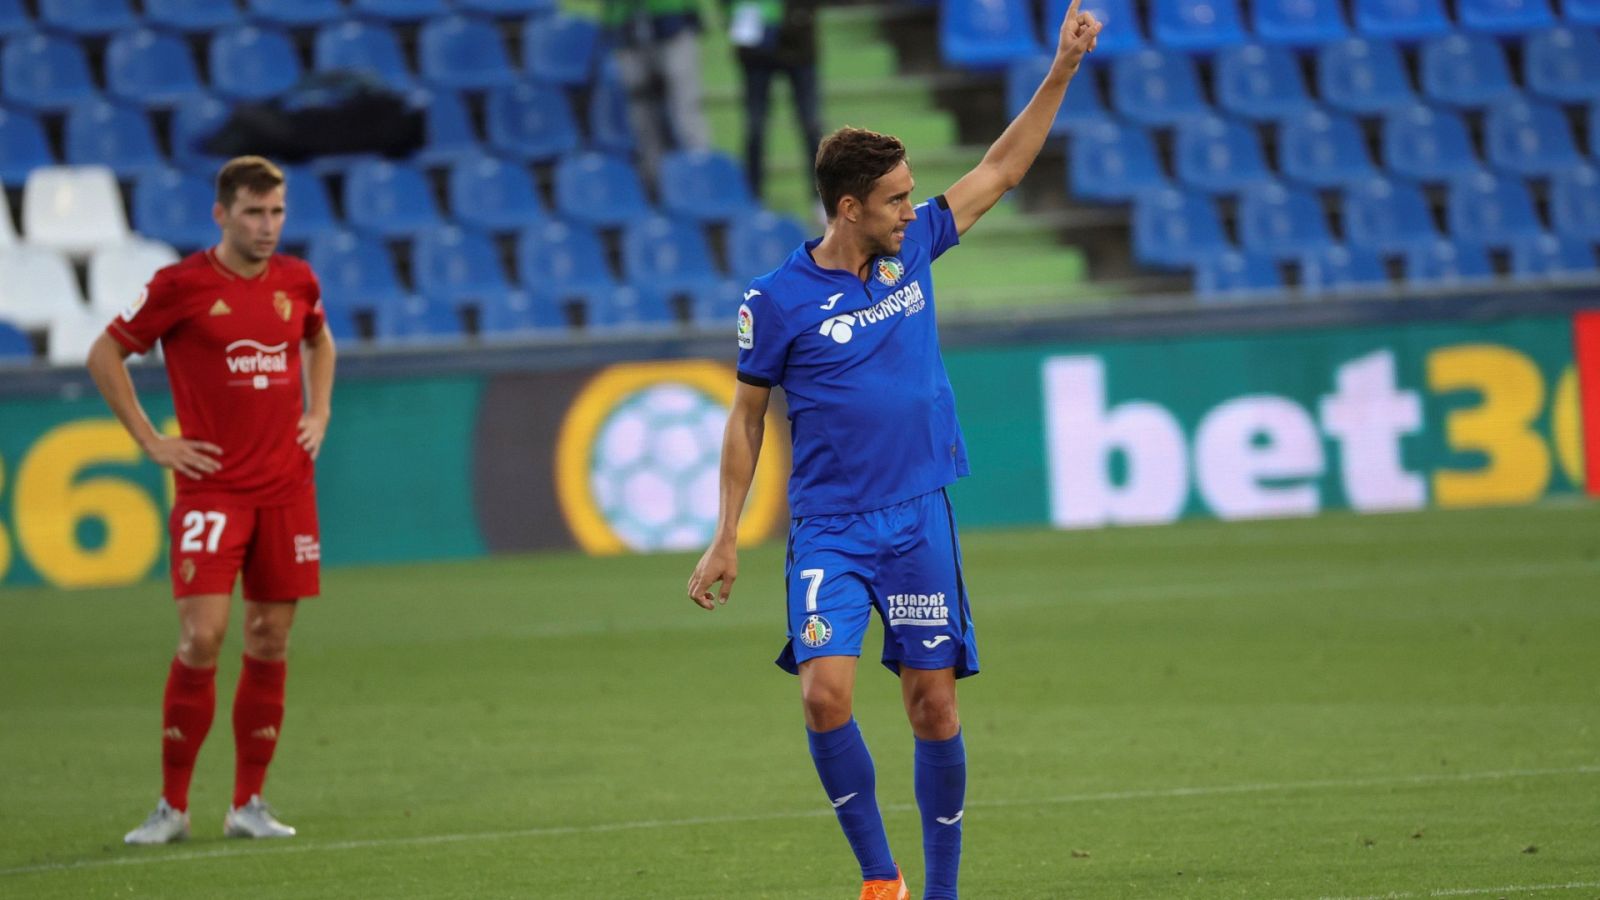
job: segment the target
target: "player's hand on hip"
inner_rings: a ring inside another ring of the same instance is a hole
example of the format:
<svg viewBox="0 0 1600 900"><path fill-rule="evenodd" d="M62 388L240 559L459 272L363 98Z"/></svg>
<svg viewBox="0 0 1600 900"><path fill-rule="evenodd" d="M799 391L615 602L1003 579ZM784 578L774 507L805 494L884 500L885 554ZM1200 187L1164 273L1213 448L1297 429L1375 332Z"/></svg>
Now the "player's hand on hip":
<svg viewBox="0 0 1600 900"><path fill-rule="evenodd" d="M148 456L159 465L198 481L205 476L216 473L222 466L219 457L223 449L211 443L179 437L159 436L145 450Z"/></svg>
<svg viewBox="0 0 1600 900"><path fill-rule="evenodd" d="M688 594L695 603L706 610L713 610L718 604L726 604L737 576L737 553L735 545L718 542L712 545L701 558L688 582ZM720 582L720 592L714 592L712 588Z"/></svg>
<svg viewBox="0 0 1600 900"><path fill-rule="evenodd" d="M1060 29L1057 54L1057 60L1068 67L1069 71L1076 72L1084 56L1095 48L1102 24L1092 13L1079 11L1079 0L1073 0L1066 13Z"/></svg>
<svg viewBox="0 0 1600 900"><path fill-rule="evenodd" d="M298 426L297 443L315 460L323 443L328 423L328 416L324 414L318 414L306 413L300 418Z"/></svg>

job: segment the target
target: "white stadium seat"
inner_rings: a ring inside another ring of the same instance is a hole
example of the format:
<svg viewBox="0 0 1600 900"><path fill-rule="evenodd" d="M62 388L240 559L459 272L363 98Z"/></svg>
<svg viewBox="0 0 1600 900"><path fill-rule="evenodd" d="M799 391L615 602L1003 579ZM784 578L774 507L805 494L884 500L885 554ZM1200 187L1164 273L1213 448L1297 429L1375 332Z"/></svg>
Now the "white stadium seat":
<svg viewBox="0 0 1600 900"><path fill-rule="evenodd" d="M129 243L97 250L88 263L88 290L90 309L104 324L127 308L140 294L156 271L178 261L179 255L174 248L162 242L137 238Z"/></svg>
<svg viewBox="0 0 1600 900"><path fill-rule="evenodd" d="M30 172L24 187L23 212L23 235L27 243L64 252L75 257L86 257L97 248L121 243L129 239L129 228L118 184L111 170L102 166L39 167Z"/></svg>
<svg viewBox="0 0 1600 900"><path fill-rule="evenodd" d="M62 314L50 323L47 334L47 358L52 365L65 366L84 366L90 348L106 325L88 312Z"/></svg>
<svg viewBox="0 0 1600 900"><path fill-rule="evenodd" d="M46 329L57 318L86 315L86 311L73 269L66 259L54 251L26 245L18 245L0 251L0 321L6 321L23 330Z"/></svg>

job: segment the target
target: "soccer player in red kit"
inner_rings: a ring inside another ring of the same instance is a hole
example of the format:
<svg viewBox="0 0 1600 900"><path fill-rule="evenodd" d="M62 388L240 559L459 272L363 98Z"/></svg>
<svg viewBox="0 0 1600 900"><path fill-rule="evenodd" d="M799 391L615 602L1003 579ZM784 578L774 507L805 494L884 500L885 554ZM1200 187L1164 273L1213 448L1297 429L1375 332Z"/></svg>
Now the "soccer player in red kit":
<svg viewBox="0 0 1600 900"><path fill-rule="evenodd" d="M283 723L287 643L298 599L318 594L320 549L312 469L329 421L335 361L335 345L324 323L318 281L306 262L275 253L285 216L286 178L276 166L259 156L230 160L219 172L213 216L221 231L220 243L157 272L141 296L108 326L89 352L88 368L111 409L151 460L176 472L176 500L170 518L170 571L181 631L166 684L162 720L163 790L154 814L124 838L128 844L161 844L189 836L188 794L195 758L214 720L216 663L229 619L233 585L242 570L245 613L243 666L231 714L237 751L234 795L224 826L229 837L291 837L296 831L278 821L259 796ZM130 354L148 352L160 341L182 436L160 435L140 406L124 362Z"/></svg>

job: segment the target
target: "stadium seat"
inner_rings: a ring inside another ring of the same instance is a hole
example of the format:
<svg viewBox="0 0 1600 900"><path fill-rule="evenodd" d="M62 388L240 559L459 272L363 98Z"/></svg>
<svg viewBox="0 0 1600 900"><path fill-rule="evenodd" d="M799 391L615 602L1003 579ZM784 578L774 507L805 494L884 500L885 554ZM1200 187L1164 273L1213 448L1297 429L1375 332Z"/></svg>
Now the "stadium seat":
<svg viewBox="0 0 1600 900"><path fill-rule="evenodd" d="M352 165L344 180L344 208L347 220L351 226L387 237L397 237L417 234L440 226L441 218L432 191L421 171L407 164L366 158Z"/></svg>
<svg viewBox="0 0 1600 900"><path fill-rule="evenodd" d="M506 17L540 14L554 11L559 4L554 0L457 0L457 6L464 11Z"/></svg>
<svg viewBox="0 0 1600 900"><path fill-rule="evenodd" d="M660 201L663 212L699 223L725 223L748 214L758 206L747 185L742 166L723 152L707 151L671 151L662 157L659 170Z"/></svg>
<svg viewBox="0 0 1600 900"><path fill-rule="evenodd" d="M1424 181L1445 181L1477 170L1480 166L1473 149L1465 123L1458 114L1417 103L1407 108L1393 111L1386 116L1382 125L1382 154L1384 168L1404 177Z"/></svg>
<svg viewBox="0 0 1600 900"><path fill-rule="evenodd" d="M563 215L575 221L599 228L618 227L646 213L648 208L642 186L636 173L628 163L616 157L593 152L586 152L563 158L556 165L554 176L554 192L557 210Z"/></svg>
<svg viewBox="0 0 1600 900"><path fill-rule="evenodd" d="M67 253L84 258L100 247L124 242L129 236L128 224L115 176L111 169L95 166L73 167L40 167L29 173L24 186L23 213L23 233L30 244Z"/></svg>
<svg viewBox="0 0 1600 900"><path fill-rule="evenodd" d="M797 221L763 209L741 221L739 227L729 230L727 236L727 253L731 275L736 279L744 282L776 269L809 237L805 228Z"/></svg>
<svg viewBox="0 0 1600 900"><path fill-rule="evenodd" d="M210 32L239 24L242 19L238 10L232 3L221 3L214 0L144 0L143 5L146 19L150 25L185 32Z"/></svg>
<svg viewBox="0 0 1600 900"><path fill-rule="evenodd" d="M109 93L118 98L148 107L161 108L171 107L184 98L203 91L198 69L186 42L171 34L147 27L118 33L112 37L106 48L106 80Z"/></svg>
<svg viewBox="0 0 1600 900"><path fill-rule="evenodd" d="M1580 275L1594 276L1597 268L1593 243L1589 241L1549 234L1543 234L1514 242L1511 249L1511 272L1514 277L1524 279L1541 279Z"/></svg>
<svg viewBox="0 0 1600 900"><path fill-rule="evenodd" d="M649 215L631 222L624 228L622 244L623 272L628 283L669 293L684 290L717 276L703 231L698 225L660 215Z"/></svg>
<svg viewBox="0 0 1600 900"><path fill-rule="evenodd" d="M1144 192L1135 201L1133 217L1133 244L1135 257L1141 264L1170 269L1183 269L1191 267L1207 257L1230 249L1214 204L1202 194L1169 188Z"/></svg>
<svg viewBox="0 0 1600 900"><path fill-rule="evenodd" d="M24 6L22 0L0 0L0 39L13 35L33 31L33 20Z"/></svg>
<svg viewBox="0 0 1600 900"><path fill-rule="evenodd" d="M589 143L594 149L609 153L630 154L636 144L628 114L627 95L613 61L608 58L600 63L597 78L591 87L587 112Z"/></svg>
<svg viewBox="0 0 1600 900"><path fill-rule="evenodd" d="M419 89L410 95L411 105L423 108L425 143L417 155L417 161L425 166L441 165L482 154L482 148L467 107L458 92L444 89Z"/></svg>
<svg viewBox="0 0 1600 900"><path fill-rule="evenodd" d="M399 22L414 22L434 17L447 15L451 11L449 0L353 0L353 10L361 15Z"/></svg>
<svg viewBox="0 0 1600 900"><path fill-rule="evenodd" d="M490 21L461 15L452 15L442 18L429 20L420 30L418 39L421 71L425 79L437 86L460 90L477 90L509 85L513 82L515 74L498 29Z"/></svg>
<svg viewBox="0 0 1600 900"><path fill-rule="evenodd" d="M703 327L711 327L720 330L735 327L745 285L730 279L714 279L696 287L690 296L689 309L690 322Z"/></svg>
<svg viewBox="0 0 1600 900"><path fill-rule="evenodd" d="M593 20L565 15L529 16L522 29L522 54L524 71L529 76L542 81L572 87L586 85L594 80L599 42L600 28Z"/></svg>
<svg viewBox="0 0 1600 900"><path fill-rule="evenodd" d="M248 25L216 32L212 38L209 48L209 69L213 91L224 99L250 101L267 99L286 91L298 81L301 74L300 63L288 36L280 31Z"/></svg>
<svg viewBox="0 0 1600 900"><path fill-rule="evenodd" d="M108 167L121 179L130 179L147 170L163 166L165 162L148 118L143 110L97 98L75 106L68 113L65 124L65 159L70 166L99 165Z"/></svg>
<svg viewBox="0 0 1600 900"><path fill-rule="evenodd" d="M1335 108L1357 115L1375 115L1412 104L1416 99L1399 53L1393 43L1351 38L1321 47L1318 52L1318 89L1323 101Z"/></svg>
<svg viewBox="0 0 1600 900"><path fill-rule="evenodd" d="M56 318L84 314L84 305L72 266L64 256L52 250L37 246L19 245L0 251L0 284L7 288L0 292L0 319L24 331L46 329Z"/></svg>
<svg viewBox="0 0 1600 900"><path fill-rule="evenodd" d="M1562 27L1529 35L1523 45L1524 81L1530 91L1555 101L1571 103L1586 102L1600 95L1600 39L1592 28L1574 28Z"/></svg>
<svg viewBox="0 0 1600 900"><path fill-rule="evenodd" d="M1447 225L1450 235L1458 242L1503 246L1542 233L1543 229L1536 215L1530 195L1520 179L1484 171L1454 179L1449 186Z"/></svg>
<svg viewBox="0 0 1600 900"><path fill-rule="evenodd" d="M1303 291L1312 294L1353 290L1387 288L1391 286L1382 261L1372 249L1339 245L1329 245L1305 255L1300 260L1301 286Z"/></svg>
<svg viewBox="0 0 1600 900"><path fill-rule="evenodd" d="M1589 151L1592 157L1600 157L1600 101L1589 106L1584 110L1588 125L1587 131Z"/></svg>
<svg viewBox="0 0 1600 900"><path fill-rule="evenodd" d="M1499 35L1514 35L1552 26L1556 23L1548 0L1458 0L1457 14L1462 26L1468 30Z"/></svg>
<svg viewBox="0 0 1600 900"><path fill-rule="evenodd" d="M32 33L8 37L0 51L0 84L3 88L5 101L28 109L51 112L64 110L96 95L85 52L75 40L51 34Z"/></svg>
<svg viewBox="0 0 1600 900"><path fill-rule="evenodd" d="M1253 5L1253 18L1254 30L1258 38L1265 43L1301 47L1309 47L1328 43L1347 37L1349 32L1343 12L1338 0L1257 0Z"/></svg>
<svg viewBox="0 0 1600 900"><path fill-rule="evenodd" d="M210 214L215 201L215 192L212 180L195 172L167 169L142 175L134 185L132 199L133 224L140 235L165 242L186 253L214 244L218 237L218 229Z"/></svg>
<svg viewBox="0 0 1600 900"><path fill-rule="evenodd" d="M1426 200L1417 185L1376 177L1347 187L1343 197L1343 228L1346 241L1354 248L1363 248L1383 253L1399 252L1420 241L1431 241L1439 235Z"/></svg>
<svg viewBox="0 0 1600 900"><path fill-rule="evenodd" d="M511 289L486 300L478 306L478 334L486 338L526 335L533 332L564 331L570 326L562 309L546 295L536 291Z"/></svg>
<svg viewBox="0 0 1600 900"><path fill-rule="evenodd" d="M85 364L89 351L106 326L106 322L81 309L61 314L51 321L46 332L46 359L51 365L78 368Z"/></svg>
<svg viewBox="0 0 1600 900"><path fill-rule="evenodd" d="M1503 170L1523 175L1546 175L1579 165L1581 161L1565 114L1557 107L1517 97L1491 106L1486 115L1484 132L1487 158L1492 165Z"/></svg>
<svg viewBox="0 0 1600 900"><path fill-rule="evenodd" d="M1080 0L1080 11L1093 13L1104 27L1098 39L1094 53L1104 59L1120 56L1139 51L1147 46L1133 0ZM1048 46L1053 49L1072 0L1045 0L1042 33L1048 41Z"/></svg>
<svg viewBox="0 0 1600 900"><path fill-rule="evenodd" d="M340 303L351 309L371 311L398 303L405 296L389 250L383 240L375 236L341 231L322 235L311 242L306 259L317 274L325 297L338 298Z"/></svg>
<svg viewBox="0 0 1600 900"><path fill-rule="evenodd" d="M174 164L183 167L200 167L208 169L219 167L223 161L206 153L200 145L227 123L230 113L229 104L209 95L194 95L180 102L174 109L171 121L171 153Z"/></svg>
<svg viewBox="0 0 1600 900"><path fill-rule="evenodd" d="M39 18L41 24L50 29L80 36L103 36L119 31L133 28L137 23L137 18L128 0L38 0Z"/></svg>
<svg viewBox="0 0 1600 900"><path fill-rule="evenodd" d="M620 286L596 296L587 308L586 327L602 330L615 329L622 330L657 329L675 324L676 320L668 303L668 297L653 289L634 284Z"/></svg>
<svg viewBox="0 0 1600 900"><path fill-rule="evenodd" d="M1193 52L1219 51L1246 43L1248 38L1243 26L1238 0L1155 0L1152 13L1152 30L1156 42L1171 49Z"/></svg>
<svg viewBox="0 0 1600 900"><path fill-rule="evenodd" d="M1277 264L1271 257L1231 250L1203 258L1198 264L1195 273L1196 290L1202 301L1253 298L1265 294L1281 292L1285 286Z"/></svg>
<svg viewBox="0 0 1600 900"><path fill-rule="evenodd" d="M0 321L0 362L8 366L31 362L35 355L33 344L27 335L8 322Z"/></svg>
<svg viewBox="0 0 1600 900"><path fill-rule="evenodd" d="M1207 107L1201 94L1194 61L1186 55L1150 49L1115 59L1111 63L1111 94L1114 108L1122 115L1143 125L1171 125L1184 118L1207 113Z"/></svg>
<svg viewBox="0 0 1600 900"><path fill-rule="evenodd" d="M0 184L22 184L31 169L56 163L45 132L37 117L29 113L0 106Z"/></svg>
<svg viewBox="0 0 1600 900"><path fill-rule="evenodd" d="M1108 114L1099 90L1097 69L1085 60L1067 92L1049 131L1052 136L1061 136L1093 123L1105 121ZM1051 56L1038 56L1013 62L1007 69L1006 82L1007 113L1010 118L1015 118L1030 100L1048 71L1052 61Z"/></svg>
<svg viewBox="0 0 1600 900"><path fill-rule="evenodd" d="M1251 44L1220 49L1215 60L1215 86L1219 105L1226 111L1234 115L1259 121L1276 120L1305 111L1314 105L1307 92L1301 68L1293 53L1285 48Z"/></svg>
<svg viewBox="0 0 1600 900"><path fill-rule="evenodd" d="M1160 165L1152 139L1145 129L1108 120L1081 129L1070 143L1068 165L1069 187L1073 195L1089 200L1118 202L1131 199L1143 191L1167 186L1167 179Z"/></svg>
<svg viewBox="0 0 1600 900"><path fill-rule="evenodd" d="M456 306L446 300L419 295L407 295L392 303L374 309L375 336L381 343L408 344L456 340L465 336L462 318Z"/></svg>
<svg viewBox="0 0 1600 900"><path fill-rule="evenodd" d="M1032 6L1022 0L940 0L939 36L942 58L953 66L971 69L1001 69L1013 61L1034 56L1045 51L1034 28Z"/></svg>
<svg viewBox="0 0 1600 900"><path fill-rule="evenodd" d="M496 152L517 159L535 162L547 162L575 150L579 144L579 133L565 92L558 86L531 81L520 81L516 84L490 90L485 103L487 144Z"/></svg>
<svg viewBox="0 0 1600 900"><path fill-rule="evenodd" d="M458 161L451 167L448 179L449 207L454 216L463 223L492 231L514 231L546 220L549 216L539 198L533 178L525 165L487 156L479 156Z"/></svg>
<svg viewBox="0 0 1600 900"><path fill-rule="evenodd" d="M1449 33L1453 27L1440 0L1354 0L1354 18L1358 32L1376 38L1412 42Z"/></svg>
<svg viewBox="0 0 1600 900"><path fill-rule="evenodd" d="M1600 241L1600 171L1589 165L1581 165L1556 174L1551 178L1549 190L1549 204L1553 228L1558 235L1594 242Z"/></svg>
<svg viewBox="0 0 1600 900"><path fill-rule="evenodd" d="M1594 27L1600 24L1600 0L1563 0L1562 5L1563 16L1567 23Z"/></svg>
<svg viewBox="0 0 1600 900"><path fill-rule="evenodd" d="M1405 276L1408 282L1423 284L1444 284L1490 280L1495 276L1487 254L1482 247L1442 239L1438 239L1409 247L1405 253Z"/></svg>
<svg viewBox="0 0 1600 900"><path fill-rule="evenodd" d="M1248 252L1281 259L1290 259L1332 244L1321 202L1315 194L1302 188L1292 188L1276 183L1261 186L1242 195L1238 209L1238 220L1241 243Z"/></svg>
<svg viewBox="0 0 1600 900"><path fill-rule="evenodd" d="M1176 132L1174 158L1178 181L1211 193L1233 193L1271 177L1254 127L1215 115L1180 122Z"/></svg>
<svg viewBox="0 0 1600 900"><path fill-rule="evenodd" d="M1429 98L1445 104L1466 108L1477 108L1491 105L1516 93L1504 51L1494 39L1481 35L1453 34L1425 42L1420 49L1420 77L1423 91Z"/></svg>
<svg viewBox="0 0 1600 900"><path fill-rule="evenodd" d="M247 7L252 18L277 26L286 27L300 27L321 25L338 21L347 13L340 0L248 0Z"/></svg>
<svg viewBox="0 0 1600 900"><path fill-rule="evenodd" d="M606 262L605 252L597 235L590 228L554 220L524 230L519 236L516 251L517 266L521 284L549 299L557 305L563 305L575 298L589 299L610 292L617 284Z"/></svg>
<svg viewBox="0 0 1600 900"><path fill-rule="evenodd" d="M390 88L399 91L409 91L415 82L395 33L385 25L352 19L347 21L326 25L317 31L313 44L313 66L316 71L350 70L368 73Z"/></svg>
<svg viewBox="0 0 1600 900"><path fill-rule="evenodd" d="M412 246L412 261L413 283L417 291L433 298L444 299L455 305L483 303L488 297L504 294L510 287L493 242L486 233L456 226L444 226L418 234Z"/></svg>
<svg viewBox="0 0 1600 900"><path fill-rule="evenodd" d="M4 182L0 179L0 248L10 247L18 243L18 237L14 228L9 199L4 189Z"/></svg>
<svg viewBox="0 0 1600 900"><path fill-rule="evenodd" d="M1318 188L1331 188L1365 180L1376 174L1360 128L1352 119L1341 115L1325 113L1318 108L1286 119L1280 126L1278 147L1279 167L1289 179Z"/></svg>
<svg viewBox="0 0 1600 900"><path fill-rule="evenodd" d="M173 247L158 241L136 239L123 244L97 250L89 260L87 275L89 308L93 315L103 320L110 320L132 303L158 270L179 261L179 255Z"/></svg>
<svg viewBox="0 0 1600 900"><path fill-rule="evenodd" d="M284 166L284 172L287 180L286 201L287 211L281 237L282 242L296 245L308 243L319 236L341 229L326 185L310 166Z"/></svg>

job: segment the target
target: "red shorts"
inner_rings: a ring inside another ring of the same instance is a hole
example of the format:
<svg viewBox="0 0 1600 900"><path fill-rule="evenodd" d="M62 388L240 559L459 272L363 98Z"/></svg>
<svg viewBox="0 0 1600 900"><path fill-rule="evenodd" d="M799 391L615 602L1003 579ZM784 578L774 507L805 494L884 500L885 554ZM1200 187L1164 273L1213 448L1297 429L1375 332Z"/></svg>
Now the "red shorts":
<svg viewBox="0 0 1600 900"><path fill-rule="evenodd" d="M223 499L191 501L179 497L170 516L171 570L174 597L230 593L242 568L245 599L260 602L286 602L319 594L320 543L314 490L309 489L290 505L265 507Z"/></svg>

